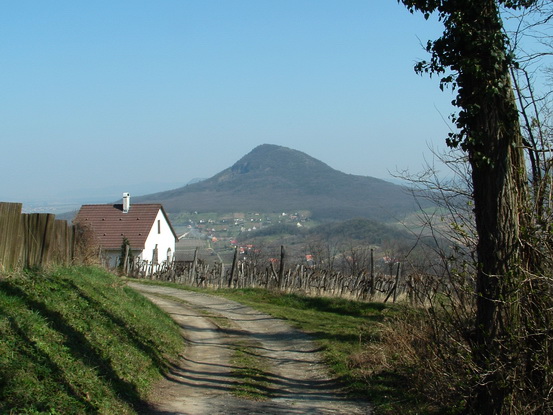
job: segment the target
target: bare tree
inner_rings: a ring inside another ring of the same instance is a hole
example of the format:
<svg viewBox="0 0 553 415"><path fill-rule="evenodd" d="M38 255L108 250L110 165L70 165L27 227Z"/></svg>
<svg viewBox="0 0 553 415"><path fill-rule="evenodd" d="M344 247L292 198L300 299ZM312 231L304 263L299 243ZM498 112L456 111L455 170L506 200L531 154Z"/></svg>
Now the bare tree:
<svg viewBox="0 0 553 415"><path fill-rule="evenodd" d="M336 268L336 262L340 252L340 242L339 238L333 238L313 237L308 240L304 249L307 254L313 256L314 265L318 268L324 269L330 272L334 272Z"/></svg>
<svg viewBox="0 0 553 415"><path fill-rule="evenodd" d="M369 245L356 243L351 241L344 245L340 253L344 271L355 277L359 276L363 273L368 273L370 267L371 255L371 249Z"/></svg>

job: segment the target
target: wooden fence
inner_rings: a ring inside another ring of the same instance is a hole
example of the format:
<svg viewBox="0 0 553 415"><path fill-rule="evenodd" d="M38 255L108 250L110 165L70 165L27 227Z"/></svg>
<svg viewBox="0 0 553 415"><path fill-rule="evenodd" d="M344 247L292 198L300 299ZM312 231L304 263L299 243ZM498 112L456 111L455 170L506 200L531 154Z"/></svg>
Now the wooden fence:
<svg viewBox="0 0 553 415"><path fill-rule="evenodd" d="M27 268L44 267L52 265L69 265L74 260L75 232L75 227L62 220L56 220L55 215L38 213L26 214L22 213L22 203L0 203L0 271L7 271Z"/></svg>
<svg viewBox="0 0 553 415"><path fill-rule="evenodd" d="M399 297L413 304L423 304L446 288L435 276L423 274L402 274L402 263L396 263L393 268L394 273L375 272L371 270L364 270L355 275L298 264L285 265L284 257L276 264L261 265L235 258L231 267L226 267L218 261L211 265L199 258L196 251L193 261L174 261L170 263L153 264L148 261L137 260L128 266L128 274L133 277L172 282L192 286L218 289L223 288L255 288L276 289L284 292L308 295L339 297L362 300L374 300L395 302Z"/></svg>

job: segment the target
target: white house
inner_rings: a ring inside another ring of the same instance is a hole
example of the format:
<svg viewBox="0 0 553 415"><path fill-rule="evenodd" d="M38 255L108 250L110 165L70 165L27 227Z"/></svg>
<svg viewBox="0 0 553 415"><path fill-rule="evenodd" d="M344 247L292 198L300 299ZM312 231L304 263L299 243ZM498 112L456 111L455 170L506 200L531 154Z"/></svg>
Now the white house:
<svg viewBox="0 0 553 415"><path fill-rule="evenodd" d="M130 194L123 193L123 204L83 205L73 222L89 227L92 231L96 241L102 250L102 254L108 262L108 266L113 267L117 266L121 252L121 247L125 237L129 242L130 248L134 257L159 265L165 261L172 261L175 251L175 244L178 239L165 211L161 204L130 204Z"/></svg>

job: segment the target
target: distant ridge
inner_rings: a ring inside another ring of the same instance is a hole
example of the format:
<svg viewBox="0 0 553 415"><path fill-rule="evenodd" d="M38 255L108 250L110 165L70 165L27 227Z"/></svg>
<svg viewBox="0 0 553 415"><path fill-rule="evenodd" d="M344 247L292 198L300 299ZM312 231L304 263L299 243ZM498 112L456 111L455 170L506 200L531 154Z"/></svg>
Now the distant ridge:
<svg viewBox="0 0 553 415"><path fill-rule="evenodd" d="M169 213L188 211L215 212L286 212L302 210L309 210L316 219L342 220L359 217L382 221L400 219L417 208L412 196L404 187L371 177L347 174L336 170L324 163L302 152L277 145L264 144L255 148L230 167L208 179L172 190L134 198L137 203L161 202Z"/></svg>

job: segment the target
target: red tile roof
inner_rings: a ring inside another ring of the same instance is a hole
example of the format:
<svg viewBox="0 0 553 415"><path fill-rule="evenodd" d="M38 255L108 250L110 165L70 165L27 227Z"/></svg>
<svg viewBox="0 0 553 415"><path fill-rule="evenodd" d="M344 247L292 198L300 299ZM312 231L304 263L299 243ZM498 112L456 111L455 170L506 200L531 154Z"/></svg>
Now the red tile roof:
<svg viewBox="0 0 553 415"><path fill-rule="evenodd" d="M104 249L120 249L124 236L128 239L132 249L144 249L146 240L155 221L157 214L161 210L167 221L176 240L176 235L161 204L132 204L128 213L123 213L123 208L122 204L109 204L105 205L83 205L74 220L74 223L80 223L91 227L98 242Z"/></svg>

